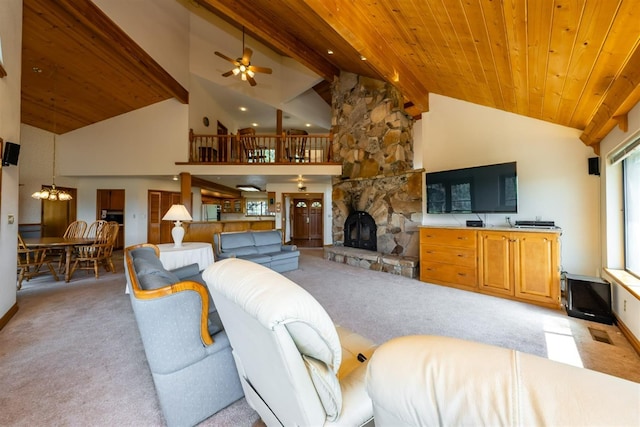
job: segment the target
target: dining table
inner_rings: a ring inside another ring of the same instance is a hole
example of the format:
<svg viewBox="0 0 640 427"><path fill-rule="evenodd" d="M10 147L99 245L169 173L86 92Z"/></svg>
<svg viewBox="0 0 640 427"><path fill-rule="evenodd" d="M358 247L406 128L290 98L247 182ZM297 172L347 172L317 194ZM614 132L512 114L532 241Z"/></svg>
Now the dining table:
<svg viewBox="0 0 640 427"><path fill-rule="evenodd" d="M28 237L23 239L25 244L29 248L40 248L61 249L65 249L65 266L64 270L65 276L65 282L69 282L71 277L71 265L70 265L74 247L92 244L95 240L92 238L77 238L55 237Z"/></svg>

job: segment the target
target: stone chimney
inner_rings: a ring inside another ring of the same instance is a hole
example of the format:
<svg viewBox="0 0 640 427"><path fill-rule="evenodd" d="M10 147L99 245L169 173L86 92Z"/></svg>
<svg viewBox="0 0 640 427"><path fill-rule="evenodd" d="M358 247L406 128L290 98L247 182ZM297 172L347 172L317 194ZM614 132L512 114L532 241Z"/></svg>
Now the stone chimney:
<svg viewBox="0 0 640 427"><path fill-rule="evenodd" d="M332 131L334 135L333 158L343 164L343 177L334 179L333 190L333 243L340 247L344 241L344 223L350 213L357 210L367 212L375 219L377 227L377 251L386 254L394 254L402 256L417 256L419 243L418 227L422 220L422 170L413 170L413 139L412 134L413 118L404 112L402 95L391 85L378 80L343 72L333 86L333 115Z"/></svg>

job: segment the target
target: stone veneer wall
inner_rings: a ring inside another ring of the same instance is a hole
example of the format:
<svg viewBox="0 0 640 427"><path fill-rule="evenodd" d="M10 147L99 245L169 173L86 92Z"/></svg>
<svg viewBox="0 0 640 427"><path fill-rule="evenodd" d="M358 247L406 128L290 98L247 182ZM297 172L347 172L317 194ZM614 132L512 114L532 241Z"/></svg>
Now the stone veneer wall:
<svg viewBox="0 0 640 427"><path fill-rule="evenodd" d="M419 231L418 227L422 221L422 171L410 171L405 173L389 176L380 175L372 178L358 178L334 183L332 199L333 215L333 226L332 231L334 245L342 246L344 242L344 224L349 214L354 211L364 211L370 214L376 222L377 228L377 251L386 254L393 254L403 256L419 256Z"/></svg>
<svg viewBox="0 0 640 427"><path fill-rule="evenodd" d="M333 106L334 111L332 129L334 136L333 154L334 160L343 162L343 173L341 178L335 178L333 185L333 218L332 231L334 246L342 246L344 242L344 222L350 213L357 210L368 212L376 220L378 252L403 256L418 256L419 238L418 228L422 220L422 170L413 170L413 143L412 134L413 118L404 111L402 95L389 83L343 72L332 88Z"/></svg>

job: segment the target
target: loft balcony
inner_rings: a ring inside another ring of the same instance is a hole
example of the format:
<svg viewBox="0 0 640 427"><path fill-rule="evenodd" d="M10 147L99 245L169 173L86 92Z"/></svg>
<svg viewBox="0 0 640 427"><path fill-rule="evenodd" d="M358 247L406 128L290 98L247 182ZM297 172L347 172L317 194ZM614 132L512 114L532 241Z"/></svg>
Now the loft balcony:
<svg viewBox="0 0 640 427"><path fill-rule="evenodd" d="M320 165L324 164L335 165L340 163L333 161L332 144L333 134L308 134L304 131L290 131L279 134L256 134L253 128L239 130L237 134L222 135L210 134L195 134L191 129L189 135L189 157L188 162L180 162L179 164L199 165L204 164L241 164L248 165L257 164L261 165L270 164L307 164Z"/></svg>

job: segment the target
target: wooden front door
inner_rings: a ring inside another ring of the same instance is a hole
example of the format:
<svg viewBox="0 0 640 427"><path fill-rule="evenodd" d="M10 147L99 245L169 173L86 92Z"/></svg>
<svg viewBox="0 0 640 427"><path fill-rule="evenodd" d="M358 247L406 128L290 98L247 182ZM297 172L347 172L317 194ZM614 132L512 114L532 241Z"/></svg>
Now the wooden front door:
<svg viewBox="0 0 640 427"><path fill-rule="evenodd" d="M292 220L292 239L294 244L303 247L321 247L323 243L323 202L321 198L305 199L298 199L293 199Z"/></svg>

